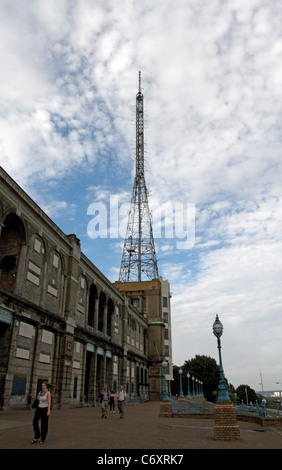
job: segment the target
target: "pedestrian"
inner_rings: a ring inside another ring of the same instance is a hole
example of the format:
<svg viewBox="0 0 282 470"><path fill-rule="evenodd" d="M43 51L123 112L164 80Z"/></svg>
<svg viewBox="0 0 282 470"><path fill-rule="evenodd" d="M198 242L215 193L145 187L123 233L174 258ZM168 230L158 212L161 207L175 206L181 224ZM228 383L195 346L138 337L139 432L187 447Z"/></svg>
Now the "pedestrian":
<svg viewBox="0 0 282 470"><path fill-rule="evenodd" d="M101 393L102 397L101 401L102 405L102 418L107 418L109 402L110 398L110 391L108 390L106 385L104 385L104 389Z"/></svg>
<svg viewBox="0 0 282 470"><path fill-rule="evenodd" d="M127 402L127 398L126 393L123 389L123 387L121 384L119 392L117 394L117 403L120 415L120 418L123 419L124 417L124 408Z"/></svg>
<svg viewBox="0 0 282 470"><path fill-rule="evenodd" d="M50 414L51 400L51 394L49 390L53 386L47 382L43 382L41 390L38 394L37 397L38 402L38 406L35 411L33 422L34 435L34 439L32 441L33 444L39 441L40 445L44 443L47 436L48 430L48 422ZM40 432L39 423L41 419L41 430Z"/></svg>
<svg viewBox="0 0 282 470"><path fill-rule="evenodd" d="M110 398L110 403L109 401L110 407L110 413L115 413L115 395L114 391L111 391Z"/></svg>

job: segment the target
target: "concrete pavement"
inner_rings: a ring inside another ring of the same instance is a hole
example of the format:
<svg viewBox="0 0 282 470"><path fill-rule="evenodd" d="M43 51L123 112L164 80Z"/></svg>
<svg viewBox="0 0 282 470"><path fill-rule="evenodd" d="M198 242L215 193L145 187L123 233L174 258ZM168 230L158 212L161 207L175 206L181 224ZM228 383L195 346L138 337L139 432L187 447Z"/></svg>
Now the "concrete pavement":
<svg viewBox="0 0 282 470"><path fill-rule="evenodd" d="M125 409L125 419L120 419L118 411L114 414L109 414L106 419L101 419L101 407L91 407L74 409L52 410L49 420L49 430L46 442L42 445L30 443L33 437L32 421L34 410L0 411L0 449L90 449L109 450L108 456L111 449L145 449L160 450L164 453L171 449L278 449L282 449L282 430L277 428L263 428L257 424L238 421L240 429L240 441L229 442L215 441L213 435L214 419L176 418L159 418L159 402L149 402L133 406L128 404Z"/></svg>

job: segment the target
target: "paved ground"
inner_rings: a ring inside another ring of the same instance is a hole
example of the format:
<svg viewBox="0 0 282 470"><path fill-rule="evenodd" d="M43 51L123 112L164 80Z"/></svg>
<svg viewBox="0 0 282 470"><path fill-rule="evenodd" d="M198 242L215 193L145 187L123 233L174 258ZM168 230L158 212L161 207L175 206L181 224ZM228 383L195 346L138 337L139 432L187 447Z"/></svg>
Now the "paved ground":
<svg viewBox="0 0 282 470"><path fill-rule="evenodd" d="M282 449L282 429L274 428L267 429L253 423L239 422L241 440L236 442L229 442L215 441L213 435L214 419L159 418L159 402L149 402L133 406L126 406L125 411L125 419L120 419L118 412L109 415L107 419L101 419L101 409L96 407L62 410L52 410L49 420L49 432L45 443L32 445L30 441L33 437L32 422L34 411L30 410L10 411L0 411L0 449L90 449L109 450L107 455L115 455L109 451L115 449L146 449L161 450L161 454L173 449Z"/></svg>

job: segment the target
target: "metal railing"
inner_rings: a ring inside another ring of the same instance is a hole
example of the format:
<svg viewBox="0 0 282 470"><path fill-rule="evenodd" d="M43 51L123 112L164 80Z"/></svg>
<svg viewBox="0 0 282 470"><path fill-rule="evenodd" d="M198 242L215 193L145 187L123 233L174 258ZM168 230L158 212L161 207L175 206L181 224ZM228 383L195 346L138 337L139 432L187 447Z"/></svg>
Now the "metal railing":
<svg viewBox="0 0 282 470"><path fill-rule="evenodd" d="M208 402L201 402L195 398L191 400L183 399L179 400L171 397L170 401L172 406L172 413L177 415L178 414L204 414L213 415L214 411L215 404ZM265 405L259 405L257 402L256 405L247 405L243 403L241 404L234 404L237 415L250 416L257 416L265 418L269 415L268 414Z"/></svg>
<svg viewBox="0 0 282 470"><path fill-rule="evenodd" d="M256 401L256 405L250 404L247 405L243 403L234 405L236 410L237 415L250 416L257 416L265 418L267 417L267 411L265 405L261 404L260 406Z"/></svg>
<svg viewBox="0 0 282 470"><path fill-rule="evenodd" d="M184 399L178 400L173 398L169 401L171 401L172 409L172 414L213 414L214 412L214 404L204 401L206 402L201 402L195 398L191 400Z"/></svg>

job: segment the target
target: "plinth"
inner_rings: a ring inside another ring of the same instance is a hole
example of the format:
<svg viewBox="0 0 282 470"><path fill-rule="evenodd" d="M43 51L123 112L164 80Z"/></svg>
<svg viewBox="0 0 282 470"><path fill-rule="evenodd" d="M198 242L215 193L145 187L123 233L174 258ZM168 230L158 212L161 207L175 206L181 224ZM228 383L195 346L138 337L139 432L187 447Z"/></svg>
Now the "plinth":
<svg viewBox="0 0 282 470"><path fill-rule="evenodd" d="M172 406L170 401L164 401L160 402L160 412L159 416L162 417L172 417Z"/></svg>
<svg viewBox="0 0 282 470"><path fill-rule="evenodd" d="M236 411L234 405L229 401L218 401L214 409L214 439L217 440L231 441L240 440L240 432L239 427L237 424L237 420Z"/></svg>

